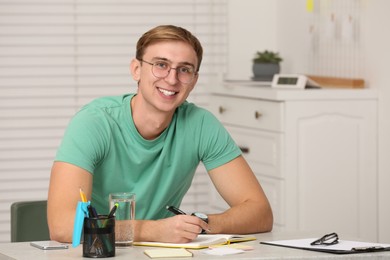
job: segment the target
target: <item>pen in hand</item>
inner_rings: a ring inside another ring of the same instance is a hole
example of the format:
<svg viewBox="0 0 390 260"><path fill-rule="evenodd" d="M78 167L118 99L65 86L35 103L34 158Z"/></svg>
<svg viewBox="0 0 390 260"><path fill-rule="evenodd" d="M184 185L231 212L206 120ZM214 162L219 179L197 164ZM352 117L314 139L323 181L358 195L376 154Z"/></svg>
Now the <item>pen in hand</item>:
<svg viewBox="0 0 390 260"><path fill-rule="evenodd" d="M166 206L166 209L176 215L186 215L186 213L179 209L174 206Z"/></svg>
<svg viewBox="0 0 390 260"><path fill-rule="evenodd" d="M166 206L166 209L171 212L175 214L176 215L187 215L186 213L178 208L177 208L174 206ZM203 228L201 232L203 234L205 234L206 232ZM212 230L208 229L206 230L209 232ZM202 219L204 222L208 223L208 222ZM193 213L192 216L195 216Z"/></svg>

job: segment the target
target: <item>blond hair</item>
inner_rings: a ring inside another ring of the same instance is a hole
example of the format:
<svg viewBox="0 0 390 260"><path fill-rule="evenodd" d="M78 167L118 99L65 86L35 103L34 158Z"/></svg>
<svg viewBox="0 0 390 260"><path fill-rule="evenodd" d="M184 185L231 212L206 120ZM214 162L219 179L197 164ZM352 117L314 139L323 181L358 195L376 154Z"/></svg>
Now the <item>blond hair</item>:
<svg viewBox="0 0 390 260"><path fill-rule="evenodd" d="M152 44L162 41L181 41L189 44L194 50L197 56L198 63L197 66L196 71L199 71L202 59L203 53L203 49L198 39L190 32L184 28L172 25L160 25L148 31L141 36L137 43L136 48L136 57L138 60L142 60L144 54L147 47Z"/></svg>

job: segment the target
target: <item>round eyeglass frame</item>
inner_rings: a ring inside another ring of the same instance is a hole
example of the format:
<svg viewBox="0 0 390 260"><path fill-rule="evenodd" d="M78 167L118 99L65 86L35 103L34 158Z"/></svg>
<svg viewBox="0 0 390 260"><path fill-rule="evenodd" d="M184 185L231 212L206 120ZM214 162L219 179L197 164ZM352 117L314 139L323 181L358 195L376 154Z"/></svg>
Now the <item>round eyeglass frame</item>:
<svg viewBox="0 0 390 260"><path fill-rule="evenodd" d="M176 77L178 81L184 84L188 84L192 83L195 78L195 77L197 74L197 72L195 70L192 74L192 76L190 80L188 81L184 81L182 80L180 75L184 75L185 74L181 74L179 70L177 70L184 66L179 66L175 68L170 66L171 65L167 64L168 68L168 70L166 70L166 75L164 76L159 76L157 72L156 74L155 68L158 69L156 66L158 62L154 63L141 59L137 59L141 62L144 62L150 65L151 65L152 74L157 78L161 79L166 77L168 76L172 69L176 70ZM160 72L162 72L161 69Z"/></svg>

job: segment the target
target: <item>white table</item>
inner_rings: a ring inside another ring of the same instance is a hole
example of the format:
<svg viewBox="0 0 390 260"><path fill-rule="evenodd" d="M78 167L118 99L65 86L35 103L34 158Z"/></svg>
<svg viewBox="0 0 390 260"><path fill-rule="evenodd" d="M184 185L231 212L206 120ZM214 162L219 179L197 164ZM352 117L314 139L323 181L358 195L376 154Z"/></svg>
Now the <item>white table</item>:
<svg viewBox="0 0 390 260"><path fill-rule="evenodd" d="M266 241L288 239L294 239L316 237L316 236L297 235L293 233L272 233L256 234L257 240L253 241L245 242L245 244L254 246L254 250L241 254L225 256L212 256L204 254L203 251L208 249L196 250L191 250L194 254L193 259L217 259L221 260L230 259L306 259L368 259L390 259L390 252L383 252L343 255L339 255L302 250L259 244L260 241ZM78 259L82 258L82 245L74 248L70 245L70 249L60 250L42 250L32 247L29 242L22 242L18 243L0 243L0 260L6 260L15 259L21 260L28 259L51 259L55 260L72 259ZM116 256L109 259L141 259L151 259L142 252L148 247L134 247L125 249L116 249Z"/></svg>

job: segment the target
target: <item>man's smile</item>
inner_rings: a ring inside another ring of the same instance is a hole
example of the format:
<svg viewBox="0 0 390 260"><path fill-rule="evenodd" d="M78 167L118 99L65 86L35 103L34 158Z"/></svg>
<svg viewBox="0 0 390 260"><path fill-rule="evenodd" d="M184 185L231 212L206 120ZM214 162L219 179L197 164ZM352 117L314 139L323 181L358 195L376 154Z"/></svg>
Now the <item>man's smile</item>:
<svg viewBox="0 0 390 260"><path fill-rule="evenodd" d="M179 92L171 91L157 87L157 88L163 95L168 96L172 96L178 93Z"/></svg>

